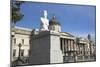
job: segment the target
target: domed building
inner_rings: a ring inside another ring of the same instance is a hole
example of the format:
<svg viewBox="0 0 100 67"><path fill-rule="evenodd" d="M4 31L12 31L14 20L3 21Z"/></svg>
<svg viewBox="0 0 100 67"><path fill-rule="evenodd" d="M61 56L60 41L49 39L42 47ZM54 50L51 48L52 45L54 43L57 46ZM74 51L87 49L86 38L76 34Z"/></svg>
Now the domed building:
<svg viewBox="0 0 100 67"><path fill-rule="evenodd" d="M49 22L49 29L50 31L61 32L61 26L59 22L57 21L55 16L53 16L51 20Z"/></svg>
<svg viewBox="0 0 100 67"><path fill-rule="evenodd" d="M26 65L27 64L32 64L36 65L41 64L46 64L63 63L76 62L91 61L95 61L96 59L96 47L95 43L91 41L91 39L90 34L87 39L77 37L67 32L65 32L61 31L61 25L58 20L57 20L55 16L53 16L49 21L47 17L47 13L48 12L44 11L44 17L40 17L42 18L41 20L40 29L33 29L33 30L31 29L19 27L15 27L14 32L12 31L13 35L12 33L12 47L11 58L12 56L11 60L13 63L14 64L22 65L22 64ZM23 46L21 47L17 46L20 44ZM20 58L21 58L21 60L17 59ZM19 49L20 47L20 51Z"/></svg>

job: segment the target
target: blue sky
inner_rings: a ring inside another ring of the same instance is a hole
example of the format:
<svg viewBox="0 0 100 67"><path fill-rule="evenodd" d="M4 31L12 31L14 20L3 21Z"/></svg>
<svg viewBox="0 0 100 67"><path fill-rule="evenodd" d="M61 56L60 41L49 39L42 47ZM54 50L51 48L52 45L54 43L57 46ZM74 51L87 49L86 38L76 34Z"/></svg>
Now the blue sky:
<svg viewBox="0 0 100 67"><path fill-rule="evenodd" d="M95 36L95 22L96 24L95 19L96 21L95 16L95 6L86 6L86 5L84 6L76 5L60 4L43 3L32 2L28 2L24 3L21 7L21 11L24 15L23 19L16 24L16 26L24 27L33 29L34 28L39 28L40 24L40 17L43 16L43 10L47 10L48 12L48 17L49 21L51 19L53 15L55 15L57 20L60 22L61 26L63 32L68 32L74 35L79 36L87 36L87 34L92 34L90 35Z"/></svg>

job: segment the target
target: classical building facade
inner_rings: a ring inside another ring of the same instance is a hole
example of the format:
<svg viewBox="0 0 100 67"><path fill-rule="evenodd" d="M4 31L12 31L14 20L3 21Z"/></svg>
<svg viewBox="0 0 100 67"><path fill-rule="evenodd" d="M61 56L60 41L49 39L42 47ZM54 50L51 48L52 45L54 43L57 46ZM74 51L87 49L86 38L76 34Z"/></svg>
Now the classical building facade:
<svg viewBox="0 0 100 67"><path fill-rule="evenodd" d="M12 47L11 52L12 50L11 55L11 61L13 62L15 61L20 57L21 60L29 64L43 64L60 63L65 63L74 62L91 61L95 61L96 59L96 47L95 42L94 42L89 38L80 38L75 36L71 34L66 32L62 32L61 29L61 25L57 20L55 16L52 17L49 21L49 26L48 23L47 14L45 11L46 16L42 17L41 23L42 21L42 26L39 26L42 28L38 29L30 29L19 27L15 27L14 30L11 31L11 35L12 35L11 39ZM48 29L46 25L46 24L48 25ZM21 47L19 45L20 43ZM43 22L47 22L45 23ZM24 62L23 64L25 64Z"/></svg>
<svg viewBox="0 0 100 67"><path fill-rule="evenodd" d="M21 58L24 59L22 58L26 59L26 62L28 57L29 59L29 54L30 46L29 42L30 38L30 34L32 30L27 28L19 27L16 26L13 30L12 33L13 33L12 36L12 42L11 40L12 44L12 45L11 49L12 47L11 52L12 50L11 57L11 61L14 61L18 59L19 55L19 46L17 45L21 44L20 55Z"/></svg>
<svg viewBox="0 0 100 67"><path fill-rule="evenodd" d="M94 41L91 41L87 38L77 38L69 33L65 32L61 32L61 26L59 22L58 22L54 16L53 17L49 22L49 31L37 31L37 33L35 34L36 31L34 30L33 30L30 40L31 44L30 42L30 49L31 53L30 51L29 63L32 64L44 64L59 63L75 62L90 61L94 61L95 59L95 46L92 46L96 44L92 42Z"/></svg>

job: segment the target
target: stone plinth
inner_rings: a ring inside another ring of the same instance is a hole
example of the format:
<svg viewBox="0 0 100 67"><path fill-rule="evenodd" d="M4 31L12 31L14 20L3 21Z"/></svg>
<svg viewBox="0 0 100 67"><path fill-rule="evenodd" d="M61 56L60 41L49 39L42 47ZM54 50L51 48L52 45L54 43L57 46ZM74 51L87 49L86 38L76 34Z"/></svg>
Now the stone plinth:
<svg viewBox="0 0 100 67"><path fill-rule="evenodd" d="M43 64L58 63L63 63L63 58L62 53L60 49L60 37L59 33L52 32L48 31L44 31L42 32L41 32L37 35L33 35L31 40L30 51L30 56L29 60L30 64Z"/></svg>

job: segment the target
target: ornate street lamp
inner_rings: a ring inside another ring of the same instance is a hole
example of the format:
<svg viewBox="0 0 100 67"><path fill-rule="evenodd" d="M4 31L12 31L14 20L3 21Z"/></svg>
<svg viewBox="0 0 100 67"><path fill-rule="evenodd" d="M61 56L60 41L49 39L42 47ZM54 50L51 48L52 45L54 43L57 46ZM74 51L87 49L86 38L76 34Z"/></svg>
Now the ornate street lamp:
<svg viewBox="0 0 100 67"><path fill-rule="evenodd" d="M19 48L19 53L18 60L21 60L20 55L22 53L20 53L22 45L21 44L20 42L18 46Z"/></svg>
<svg viewBox="0 0 100 67"><path fill-rule="evenodd" d="M17 67L15 66L20 65L24 63L24 62L21 58L21 57L20 53L21 54L20 50L21 52L21 48L22 46L20 42L18 45L19 49L19 53L17 60L16 60L12 63L12 67Z"/></svg>
<svg viewBox="0 0 100 67"><path fill-rule="evenodd" d="M18 58L16 61L16 65L20 65L24 63L24 62L21 58L21 54L20 56L21 52L21 48L22 46L20 42L18 45L19 49L19 53Z"/></svg>

